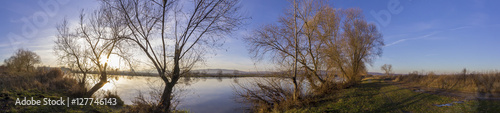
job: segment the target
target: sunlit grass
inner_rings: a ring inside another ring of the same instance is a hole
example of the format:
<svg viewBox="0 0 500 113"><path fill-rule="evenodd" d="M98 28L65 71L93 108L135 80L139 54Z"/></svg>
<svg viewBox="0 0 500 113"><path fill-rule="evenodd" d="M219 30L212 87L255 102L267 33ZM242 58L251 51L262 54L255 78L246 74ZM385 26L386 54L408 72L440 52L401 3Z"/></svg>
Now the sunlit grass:
<svg viewBox="0 0 500 113"><path fill-rule="evenodd" d="M447 90L452 90L464 92L483 93L500 93L500 72L486 72L484 73L458 74L449 74L443 75L425 74L427 75L417 74L403 75L386 77L392 79L393 81L402 83L410 85L435 88Z"/></svg>
<svg viewBox="0 0 500 113"><path fill-rule="evenodd" d="M455 98L425 93L416 92L393 85L377 79L364 80L362 84L348 89L341 90L338 94L334 94L318 100L324 100L317 103L318 104L303 108L293 109L286 112L427 112L482 112L486 111L491 112L500 110L497 106L500 104L500 101L468 100L462 100ZM451 106L439 107L435 105L451 103L457 101L465 101L462 103L458 103Z"/></svg>

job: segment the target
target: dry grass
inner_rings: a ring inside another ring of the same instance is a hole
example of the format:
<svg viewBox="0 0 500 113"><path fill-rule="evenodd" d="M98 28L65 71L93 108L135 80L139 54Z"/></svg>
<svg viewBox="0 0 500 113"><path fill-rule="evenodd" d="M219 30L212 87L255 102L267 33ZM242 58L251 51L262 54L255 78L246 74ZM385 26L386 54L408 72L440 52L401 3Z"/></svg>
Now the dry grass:
<svg viewBox="0 0 500 113"><path fill-rule="evenodd" d="M166 112L179 113L186 113L189 111L183 110L177 110L177 106L179 105L180 101L181 98L186 95L185 89L180 85L175 86L171 95L171 103L170 110L163 108L159 105L160 103L161 97L163 93L164 87L163 81L157 80L148 80L149 91L148 94L145 94L140 91L137 93L139 93L132 102L133 104L132 106L128 106L125 110L126 112L131 113L162 113ZM157 83L160 82L160 84Z"/></svg>
<svg viewBox="0 0 500 113"><path fill-rule="evenodd" d="M297 103L293 101L293 87L288 87L293 85L286 83L289 81L279 78L270 78L272 79L267 79L255 80L259 83L251 84L239 84L239 88L242 90L236 90L236 94L240 97L242 97L242 102L252 105L252 111L261 112L268 112L274 110L282 110L293 106Z"/></svg>
<svg viewBox="0 0 500 113"><path fill-rule="evenodd" d="M255 83L238 83L238 86L234 87L236 95L238 96L239 101L250 105L253 112L280 112L288 110L288 109L304 107L316 102L316 100L320 99L327 95L334 94L337 90L342 88L340 84L332 83L328 82L315 89L308 89L306 86L307 83L298 82L303 86L298 88L304 90L301 90L299 98L295 101L293 98L294 87L289 78L264 78L262 79L255 80L254 79Z"/></svg>
<svg viewBox="0 0 500 113"><path fill-rule="evenodd" d="M416 92L412 90L400 87L391 83L386 82L384 79L377 79L378 75L371 78L367 78L360 84L347 89L343 89L334 94L321 99L315 104L311 104L305 107L295 108L283 112L286 113L361 113L365 112L374 113L384 113L386 112L405 113L477 113L490 112L495 113L499 111L500 102L496 101L482 100L466 100L440 95L429 94L429 93ZM444 104L453 102L452 106L439 107L435 105ZM463 103L453 103L458 101Z"/></svg>
<svg viewBox="0 0 500 113"><path fill-rule="evenodd" d="M140 113L158 112L166 112L163 108L162 110L158 104L159 101L160 100L153 97L152 97L149 99L146 97L140 92L139 91L139 95L132 101L133 105L134 106L129 107L127 111L133 113L131 112ZM151 92L150 94L152 95Z"/></svg>
<svg viewBox="0 0 500 113"><path fill-rule="evenodd" d="M22 97L34 97L35 99L48 98L54 98L61 97L72 94L71 89L78 85L76 80L66 76L60 69L54 68L56 69L42 69L32 72L11 72L4 70L0 70L0 111L11 112L33 112L37 111L42 112L61 112L73 109L80 109L78 108L70 108L54 106L15 106L15 99Z"/></svg>
<svg viewBox="0 0 500 113"><path fill-rule="evenodd" d="M397 82L407 83L415 85L429 87L442 89L449 90L453 90L465 92L491 93L500 93L500 72L484 72L486 73L481 73L459 74L452 74L440 75L428 74L424 75L415 73L407 75L403 75L388 77Z"/></svg>
<svg viewBox="0 0 500 113"><path fill-rule="evenodd" d="M77 80L67 77L65 77L65 75L61 70L57 68L52 68L54 69L47 70L41 69L36 72L32 72L10 73L3 73L0 75L2 79L0 79L0 88L2 89L19 90L36 89L42 91L61 91L66 93L70 93L68 89L72 88L77 84Z"/></svg>

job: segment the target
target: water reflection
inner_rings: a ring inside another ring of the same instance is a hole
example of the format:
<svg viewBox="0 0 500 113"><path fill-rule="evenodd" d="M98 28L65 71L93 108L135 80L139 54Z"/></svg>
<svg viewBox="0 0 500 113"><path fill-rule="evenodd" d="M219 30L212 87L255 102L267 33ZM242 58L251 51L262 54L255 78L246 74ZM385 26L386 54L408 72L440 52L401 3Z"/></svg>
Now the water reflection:
<svg viewBox="0 0 500 113"><path fill-rule="evenodd" d="M181 110L185 109L195 113L208 112L227 113L242 112L246 109L246 105L242 103L238 103L235 99L236 97L233 90L233 86L237 83L242 83L252 82L256 77L227 78L219 77L209 78L205 77L186 77L180 79L176 87L179 92L176 94L179 99L180 103L177 107L177 109ZM138 96L140 91L146 98L151 98L150 92L156 89L162 89L163 83L159 77L143 76L127 76L111 75L110 78L114 78L100 90L116 92L126 104L131 105L133 100Z"/></svg>
<svg viewBox="0 0 500 113"><path fill-rule="evenodd" d="M112 83L107 83L99 90L106 91L110 91L115 88L115 85Z"/></svg>

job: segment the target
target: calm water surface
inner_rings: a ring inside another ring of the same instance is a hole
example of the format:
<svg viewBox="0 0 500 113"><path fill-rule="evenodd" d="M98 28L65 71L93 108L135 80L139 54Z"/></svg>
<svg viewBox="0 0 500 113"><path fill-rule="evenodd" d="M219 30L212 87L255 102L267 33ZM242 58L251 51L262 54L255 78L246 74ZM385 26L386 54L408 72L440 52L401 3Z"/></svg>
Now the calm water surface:
<svg viewBox="0 0 500 113"><path fill-rule="evenodd" d="M256 77L223 78L193 78L183 78L179 80L178 89L183 90L176 94L180 97L180 103L177 108L180 110L187 110L191 112L198 113L209 112L226 113L245 112L247 105L236 101L236 97L233 86L237 87L237 83L248 83L254 81ZM162 82L160 77L131 76L119 76L115 75L109 77L114 78L100 90L105 91L109 91L116 92L126 104L131 105L133 100L138 96L140 91L146 97L150 98L149 92L159 89L163 92Z"/></svg>

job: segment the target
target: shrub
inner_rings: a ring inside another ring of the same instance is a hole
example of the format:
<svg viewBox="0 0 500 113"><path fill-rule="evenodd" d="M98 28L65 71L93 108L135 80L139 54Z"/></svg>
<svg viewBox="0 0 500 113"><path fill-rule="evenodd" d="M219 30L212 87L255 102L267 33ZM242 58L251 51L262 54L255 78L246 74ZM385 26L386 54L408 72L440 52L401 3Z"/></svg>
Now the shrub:
<svg viewBox="0 0 500 113"><path fill-rule="evenodd" d="M297 101L293 99L294 88L292 84L287 79L281 78L266 78L264 79L260 79L255 83L238 83L239 88L235 90L238 97L239 101L249 104L254 112L266 112L281 111L306 105L308 101L313 95L307 91L301 90L300 96L299 96ZM318 88L324 89L322 88L330 88L334 86L333 84L327 85L325 84ZM322 91L326 92L328 90L319 90L315 90L316 91ZM318 92L314 92L315 94L319 94ZM299 87L299 90L303 88Z"/></svg>
<svg viewBox="0 0 500 113"><path fill-rule="evenodd" d="M45 75L46 77L50 79L58 79L63 78L64 74L62 70L58 68L53 68L46 74Z"/></svg>
<svg viewBox="0 0 500 113"><path fill-rule="evenodd" d="M124 105L124 101L115 93L117 92L113 93L111 91L107 91L103 98L109 98L107 99L112 98L116 98L116 100L117 104L113 106L117 106L120 107Z"/></svg>
<svg viewBox="0 0 500 113"><path fill-rule="evenodd" d="M134 104L126 111L133 113L143 113L160 112L166 112L166 111L162 109L158 106L158 102L157 99L153 100L150 100L144 97L144 96L140 91L139 94L132 102Z"/></svg>
<svg viewBox="0 0 500 113"><path fill-rule="evenodd" d="M64 77L64 74L61 69L55 68L51 69L47 73L44 69L38 70L38 73L25 73L5 74L1 75L3 79L0 79L0 84L2 84L1 88L7 88L15 90L19 90L36 89L41 91L45 91L49 90L54 91L68 93L69 90L73 88L73 86L77 85L77 81L74 79L68 77Z"/></svg>

